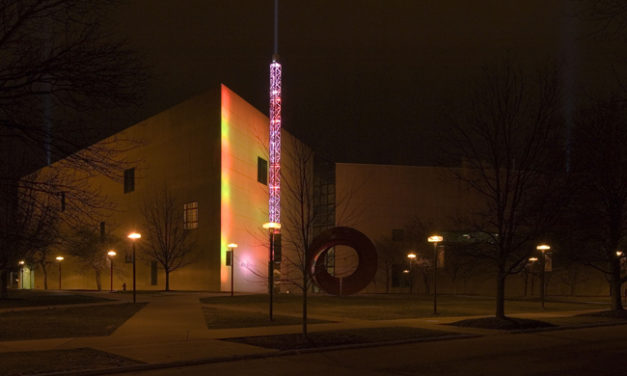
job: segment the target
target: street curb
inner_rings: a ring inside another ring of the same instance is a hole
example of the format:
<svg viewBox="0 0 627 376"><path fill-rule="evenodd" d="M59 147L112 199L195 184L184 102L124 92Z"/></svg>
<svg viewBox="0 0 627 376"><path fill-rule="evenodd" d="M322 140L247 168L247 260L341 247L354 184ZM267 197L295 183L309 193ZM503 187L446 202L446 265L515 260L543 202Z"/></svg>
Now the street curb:
<svg viewBox="0 0 627 376"><path fill-rule="evenodd" d="M270 358L342 350L347 350L414 343L444 341L449 340L474 338L481 337L481 335L475 334L452 334L434 337L400 340L396 340L353 344L290 350L277 350L260 353L196 359L187 361L180 361L161 363L139 364L138 365L109 368L54 372L48 373L37 373L36 376L85 376L114 374L132 372L140 372L161 369L184 367L208 364Z"/></svg>

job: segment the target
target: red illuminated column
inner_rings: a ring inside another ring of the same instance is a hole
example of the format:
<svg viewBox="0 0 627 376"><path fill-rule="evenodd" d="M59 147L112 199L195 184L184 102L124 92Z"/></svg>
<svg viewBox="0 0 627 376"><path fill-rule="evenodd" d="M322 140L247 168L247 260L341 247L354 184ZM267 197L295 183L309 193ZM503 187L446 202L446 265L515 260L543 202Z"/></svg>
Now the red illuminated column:
<svg viewBox="0 0 627 376"><path fill-rule="evenodd" d="M281 150L281 65L275 55L270 66L270 120L269 161L270 165L269 176L269 222L280 223L280 172Z"/></svg>

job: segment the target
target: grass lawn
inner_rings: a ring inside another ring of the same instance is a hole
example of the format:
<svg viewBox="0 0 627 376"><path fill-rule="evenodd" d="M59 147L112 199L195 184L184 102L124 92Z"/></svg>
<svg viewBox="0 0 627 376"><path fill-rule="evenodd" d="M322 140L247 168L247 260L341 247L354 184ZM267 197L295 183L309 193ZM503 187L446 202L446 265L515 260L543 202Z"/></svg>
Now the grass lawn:
<svg viewBox="0 0 627 376"><path fill-rule="evenodd" d="M0 353L0 376L29 375L40 373L56 372L126 366L138 364L136 361L119 356L87 348L78 348L80 349L24 352L18 352Z"/></svg>
<svg viewBox="0 0 627 376"><path fill-rule="evenodd" d="M93 303L109 301L109 299L87 295L80 295L80 293L65 291L22 290L8 290L8 299L0 299L0 309L21 307L76 304Z"/></svg>
<svg viewBox="0 0 627 376"><path fill-rule="evenodd" d="M211 329L237 328L248 327L287 325L296 325L301 323L300 317L280 315L273 315L273 321L269 321L268 312L264 313L255 311L242 311L223 309L215 307L205 306L203 309L207 327ZM314 323L329 322L329 321L309 319L308 323Z"/></svg>
<svg viewBox="0 0 627 376"><path fill-rule="evenodd" d="M357 295L342 297L323 295L314 295L309 297L309 315L324 315L369 320L427 317L432 316L433 306L433 297L424 295L374 294L372 295ZM444 316L493 315L495 308L494 298L483 297L442 295L438 297L438 314ZM267 305L267 295L243 295L234 297L226 296L202 298L201 302L211 304L230 305L252 309L263 310ZM594 309L604 309L605 305L594 305L579 301L569 302L561 298L559 302L547 299L545 304L547 312L560 311ZM279 314L299 314L301 309L301 296L281 294L275 298L275 311ZM541 312L540 302L534 299L506 300L505 310L507 314L511 314L527 312Z"/></svg>
<svg viewBox="0 0 627 376"><path fill-rule="evenodd" d="M127 304L117 304L81 307L62 307L50 309L6 312L0 314L0 341L72 337L95 336L103 336L111 334L114 330L141 309L145 304Z"/></svg>
<svg viewBox="0 0 627 376"><path fill-rule="evenodd" d="M439 331L407 327L386 327L384 328L369 328L333 331L311 332L308 338L306 338L300 334L293 334L229 338L224 340L234 342L245 343L251 345L282 350L312 348L334 346L338 345L372 343L376 342L430 338L452 334L448 332Z"/></svg>

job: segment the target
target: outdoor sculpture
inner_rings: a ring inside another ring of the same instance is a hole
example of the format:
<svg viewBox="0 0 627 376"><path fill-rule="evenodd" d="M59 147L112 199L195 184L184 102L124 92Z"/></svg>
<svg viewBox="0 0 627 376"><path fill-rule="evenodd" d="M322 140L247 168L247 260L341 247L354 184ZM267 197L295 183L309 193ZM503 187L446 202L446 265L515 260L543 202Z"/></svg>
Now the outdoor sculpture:
<svg viewBox="0 0 627 376"><path fill-rule="evenodd" d="M323 232L314 239L310 248L310 253L307 262L307 268L314 282L323 290L331 294L338 295L348 295L357 293L367 286L374 278L377 268L377 256L375 247L368 237L362 233L352 228L346 227L335 227ZM355 271L349 276L342 278L337 278L328 273L325 264L325 256L329 249L339 245L343 245L353 248L357 254L358 258L358 265Z"/></svg>

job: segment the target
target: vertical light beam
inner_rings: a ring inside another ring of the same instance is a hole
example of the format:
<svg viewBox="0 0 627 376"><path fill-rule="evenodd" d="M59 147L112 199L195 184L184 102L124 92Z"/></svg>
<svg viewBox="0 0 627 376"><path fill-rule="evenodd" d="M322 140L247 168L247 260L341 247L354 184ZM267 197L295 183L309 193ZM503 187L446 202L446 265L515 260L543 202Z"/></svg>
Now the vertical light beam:
<svg viewBox="0 0 627 376"><path fill-rule="evenodd" d="M269 137L269 160L270 164L269 179L269 222L280 223L280 173L281 151L281 77L282 69L281 65L278 61L278 0L275 0L274 37L274 52L270 69L270 107L269 111L270 123L269 128L270 132Z"/></svg>

